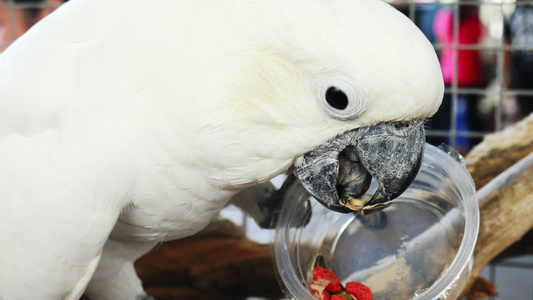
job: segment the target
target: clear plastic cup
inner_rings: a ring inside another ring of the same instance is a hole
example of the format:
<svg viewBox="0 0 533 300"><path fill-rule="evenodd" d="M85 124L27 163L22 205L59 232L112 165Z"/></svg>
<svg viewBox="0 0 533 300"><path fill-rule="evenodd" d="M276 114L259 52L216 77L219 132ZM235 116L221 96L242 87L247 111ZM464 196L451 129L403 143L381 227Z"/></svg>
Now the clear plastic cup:
<svg viewBox="0 0 533 300"><path fill-rule="evenodd" d="M479 227L479 210L473 181L456 154L448 148L444 151L426 143L424 159L419 173L410 188L383 211L366 216L353 213L346 214L330 211L311 197L299 183L292 186L286 196L284 205L280 213L273 240L273 253L281 286L289 299L308 300L316 299L309 291L308 285L312 280L312 268L317 265L324 265L335 272L343 284L349 281L361 282L370 287L376 299L458 299L471 271L473 254Z"/></svg>

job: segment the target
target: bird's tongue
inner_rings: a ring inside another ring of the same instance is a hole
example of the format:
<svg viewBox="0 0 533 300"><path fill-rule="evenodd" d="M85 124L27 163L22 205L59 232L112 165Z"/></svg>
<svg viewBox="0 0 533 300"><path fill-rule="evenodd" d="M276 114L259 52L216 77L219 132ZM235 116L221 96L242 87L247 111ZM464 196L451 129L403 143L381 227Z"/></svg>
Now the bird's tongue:
<svg viewBox="0 0 533 300"><path fill-rule="evenodd" d="M337 191L340 199L349 197L358 198L362 196L368 189L371 183L372 177L370 174L359 160L356 150L353 146L349 146L340 153L338 158L339 166L339 170L337 180Z"/></svg>

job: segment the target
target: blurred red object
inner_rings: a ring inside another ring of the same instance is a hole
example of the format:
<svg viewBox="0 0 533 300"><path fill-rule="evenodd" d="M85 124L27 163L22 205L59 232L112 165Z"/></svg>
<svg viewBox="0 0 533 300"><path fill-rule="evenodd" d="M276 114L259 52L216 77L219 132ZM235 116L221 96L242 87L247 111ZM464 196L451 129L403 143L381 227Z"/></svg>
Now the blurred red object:
<svg viewBox="0 0 533 300"><path fill-rule="evenodd" d="M12 1L4 0L0 0L0 52L4 50L11 43L17 38L23 34L36 23L65 2L65 0L38 0L28 1L16 0Z"/></svg>

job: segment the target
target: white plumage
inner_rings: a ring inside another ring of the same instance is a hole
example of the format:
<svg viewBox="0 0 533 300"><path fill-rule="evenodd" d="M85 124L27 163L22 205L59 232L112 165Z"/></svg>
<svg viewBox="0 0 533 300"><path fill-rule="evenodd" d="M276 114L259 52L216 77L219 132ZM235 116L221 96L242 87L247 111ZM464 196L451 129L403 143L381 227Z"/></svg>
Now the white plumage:
<svg viewBox="0 0 533 300"><path fill-rule="evenodd" d="M131 263L158 242L188 236L202 229L237 192L287 171L298 157L339 134L352 129L384 122L429 117L438 109L444 91L438 62L431 46L409 20L384 3L376 0L260 0L245 1L169 0L72 0L44 19L0 55L0 299L78 299L85 290L96 299L134 299L143 292ZM337 111L328 106L324 99L325 90L332 85L342 87L351 102L348 110Z"/></svg>

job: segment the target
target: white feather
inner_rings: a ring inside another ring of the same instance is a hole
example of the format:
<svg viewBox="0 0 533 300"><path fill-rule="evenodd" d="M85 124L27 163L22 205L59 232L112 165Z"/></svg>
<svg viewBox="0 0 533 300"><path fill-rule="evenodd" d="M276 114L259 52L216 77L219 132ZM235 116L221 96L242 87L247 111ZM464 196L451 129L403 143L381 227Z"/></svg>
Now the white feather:
<svg viewBox="0 0 533 300"><path fill-rule="evenodd" d="M384 3L374 0L255 0L251 1L163 0L72 0L47 17L0 55L0 245L0 299L78 299L98 264L106 240L147 241L149 246L156 242L188 236L202 229L236 192L287 171L296 158L343 131L385 121L429 117L440 105L443 89L438 61L430 44L409 20ZM324 109L323 90L339 81L352 90L358 105L348 118L335 118ZM103 287L100 280L89 291L110 291L118 287ZM121 266L98 267L98 278ZM143 251L133 251L123 259L131 263ZM132 294L119 290L126 300ZM135 279L123 280L132 286Z"/></svg>

